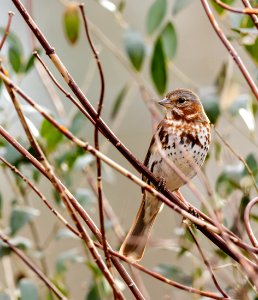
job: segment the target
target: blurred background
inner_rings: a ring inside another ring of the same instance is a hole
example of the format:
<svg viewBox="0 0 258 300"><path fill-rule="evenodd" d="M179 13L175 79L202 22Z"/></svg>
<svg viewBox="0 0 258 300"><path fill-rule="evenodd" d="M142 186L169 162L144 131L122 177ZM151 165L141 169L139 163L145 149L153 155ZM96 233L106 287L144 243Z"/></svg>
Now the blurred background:
<svg viewBox="0 0 258 300"><path fill-rule="evenodd" d="M155 109L162 118L163 113L154 102L163 97L167 91L180 87L192 89L199 94L211 120L236 152L250 161L257 175L257 131L255 124L257 105L248 85L211 26L200 1L160 1L146 0L141 2L134 0L126 1L93 0L84 2L92 37L99 54L105 78L105 92L103 118L121 140L139 160L143 161L152 136L154 119L148 107ZM25 224L14 233L12 239L24 238L29 256L41 267L43 254L49 275L71 299L97 299L96 287L101 279L94 277L93 263L85 259L85 252L79 241L67 233L64 228L32 192L27 189L5 168L0 169L0 185L2 209L0 229L9 235L14 210L25 206L34 208L30 216L36 229L38 241L34 239L30 224ZM26 71L22 70L21 64L28 61L33 50L38 49L40 55L58 81L68 90L64 82L40 47L11 1L2 0L0 4L0 24L2 37L8 18L8 11L15 12L10 29L15 41L7 40L0 54L3 63L7 68L12 80L38 103L46 108L60 123L69 127L77 136L92 143L94 130L92 126L52 83L38 62ZM63 0L27 1L22 2L31 11L35 21L84 93L95 107L98 101L100 89L99 75L79 16L79 28L69 40L67 30L67 19L74 11L74 3ZM215 290L209 276L202 270L203 264L195 246L188 240L181 225L182 218L165 206L155 225L149 246L141 263L179 281L200 288ZM72 144L56 135L32 108L22 102L25 113L36 136L44 147L50 161L55 167L57 174L83 204L98 225L97 200L89 186L84 169L91 166L94 178L95 167L92 156L76 152ZM209 159L204 167L204 171L214 192L215 206L222 211L226 225L235 229L240 235L243 228L240 222L238 227L239 205L254 195L254 191L241 163L213 132ZM141 189L103 163L103 190L125 233L134 219L141 199ZM253 35L251 22L244 16L223 11L211 4L215 15L225 34L229 37L257 84L257 34ZM15 286L24 278L29 277L38 289L39 299L47 299L46 289L15 256L3 255L0 250L0 294ZM1 141L1 153L28 176L36 180L36 184L52 204L69 219L48 181L43 178L35 179L38 175L32 167L22 161L19 155ZM25 146L29 146L9 97L2 84L0 95L0 123ZM140 274L151 299L195 299L199 298L158 281L144 274ZM232 290L245 283L239 274L232 280L230 266L215 271L221 284ZM139 175L111 144L101 136L101 148L104 153L134 173ZM216 248L202 236L197 234L208 256L216 266L230 261L219 261L220 257L215 255ZM111 222L107 222L108 240L114 249L118 249L120 242L111 227ZM187 187L183 187L182 191L186 199L198 207L202 206ZM20 66L10 55L10 47L20 47ZM201 181L195 177L194 182L209 202L206 190ZM158 39L163 39L165 58L157 47ZM109 299L107 291L99 299ZM168 39L161 34L168 28ZM133 299L131 293L126 291L127 299ZM238 1L231 1L237 6L242 6ZM50 141L52 135L59 141ZM44 251L36 247L37 242ZM160 15L154 15L161 9Z"/></svg>

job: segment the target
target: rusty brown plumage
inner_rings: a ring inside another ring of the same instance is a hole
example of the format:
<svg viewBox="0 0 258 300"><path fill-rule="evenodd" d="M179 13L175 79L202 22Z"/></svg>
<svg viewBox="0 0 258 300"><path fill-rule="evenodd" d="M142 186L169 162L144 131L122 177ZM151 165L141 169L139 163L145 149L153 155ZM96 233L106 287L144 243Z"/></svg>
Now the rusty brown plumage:
<svg viewBox="0 0 258 300"><path fill-rule="evenodd" d="M203 163L208 152L210 141L210 122L203 109L202 105L198 96L190 90L182 89L177 89L168 93L164 99L159 102L167 110L164 118L159 124L150 144L144 163L157 177L162 179L165 183L166 187L172 191L178 190L186 182L172 169L170 164L172 163L190 179L197 173L194 164L200 167ZM136 261L142 258L152 226L163 205L156 197L145 191L143 191L142 201L136 217L133 224L126 237L120 249L120 253ZM148 182L144 176L143 180Z"/></svg>

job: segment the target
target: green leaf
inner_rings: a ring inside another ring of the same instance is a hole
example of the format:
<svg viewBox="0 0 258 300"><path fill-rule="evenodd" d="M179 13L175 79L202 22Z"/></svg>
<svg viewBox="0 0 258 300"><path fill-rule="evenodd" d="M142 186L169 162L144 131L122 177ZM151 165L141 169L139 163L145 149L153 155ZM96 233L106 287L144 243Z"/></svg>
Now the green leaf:
<svg viewBox="0 0 258 300"><path fill-rule="evenodd" d="M132 64L137 71L140 71L141 68L144 60L145 54L145 45L143 40L140 34L137 32L131 29L130 29L125 32L124 39L125 48L128 56Z"/></svg>
<svg viewBox="0 0 258 300"><path fill-rule="evenodd" d="M68 3L65 10L63 19L64 25L64 29L66 36L68 40L71 44L75 44L77 41L79 36L80 26L80 22L79 9L77 4L73 3Z"/></svg>
<svg viewBox="0 0 258 300"><path fill-rule="evenodd" d="M9 31L9 33L7 37L7 41L9 46L12 47L18 48L18 51L21 53L23 53L23 49L21 40L20 40L19 36L12 31ZM5 33L6 28L2 27L0 29L0 34L3 36Z"/></svg>
<svg viewBox="0 0 258 300"><path fill-rule="evenodd" d="M174 25L170 22L166 24L166 25L162 31L160 35L160 36L163 46L164 51L167 59L172 60L174 57L176 53L177 47L177 37Z"/></svg>
<svg viewBox="0 0 258 300"><path fill-rule="evenodd" d="M87 300L101 300L103 299L100 294L99 289L97 285L98 284L92 284L89 289L89 291L86 297Z"/></svg>
<svg viewBox="0 0 258 300"><path fill-rule="evenodd" d="M148 12L147 19L147 32L149 35L153 33L158 27L161 23L166 13L167 7L167 1L165 0L155 0L151 6Z"/></svg>
<svg viewBox="0 0 258 300"><path fill-rule="evenodd" d="M13 235L31 220L35 217L39 216L39 210L35 209L31 207L19 207L21 208L15 207L12 211L10 219L11 236L12 235Z"/></svg>
<svg viewBox="0 0 258 300"><path fill-rule="evenodd" d="M220 115L220 109L219 104L217 100L217 97L208 96L202 98L202 103L205 111L209 119L212 124L216 124L217 121Z"/></svg>
<svg viewBox="0 0 258 300"><path fill-rule="evenodd" d="M223 8L224 7L219 6L216 2L215 4L215 1L211 1L211 3L219 15L225 14L223 13L226 11L228 11ZM220 1L226 4L230 5L236 0L222 0Z"/></svg>
<svg viewBox="0 0 258 300"><path fill-rule="evenodd" d="M244 15L241 20L240 25L241 28L250 28L254 27L254 23L250 17L249 15Z"/></svg>
<svg viewBox="0 0 258 300"><path fill-rule="evenodd" d="M258 185L258 163L255 156L253 154L249 154L246 158L245 160L247 164L252 172L256 182ZM249 174L246 168L244 168L243 172L243 176L249 176ZM244 182L247 184L248 184L248 182Z"/></svg>
<svg viewBox="0 0 258 300"><path fill-rule="evenodd" d="M26 250L31 248L32 246L30 240L27 239L23 237L14 237L16 238L9 239L9 242L16 247L21 250ZM0 241L0 258L1 258L6 255L9 255L12 251L7 244L2 241Z"/></svg>
<svg viewBox="0 0 258 300"><path fill-rule="evenodd" d="M184 9L187 6L193 1L191 0L175 0L172 8L172 13L174 16Z"/></svg>
<svg viewBox="0 0 258 300"><path fill-rule="evenodd" d="M74 263L75 262L80 262L84 261L84 258L78 255L78 250L76 249L70 249L70 250L63 252L58 256L56 263L56 272L59 274L65 273L67 270L67 263L70 262Z"/></svg>
<svg viewBox="0 0 258 300"><path fill-rule="evenodd" d="M72 120L71 126L70 127L70 131L75 135L76 135L85 127L86 121L85 123L86 119L85 116L79 111L77 111Z"/></svg>
<svg viewBox="0 0 258 300"><path fill-rule="evenodd" d="M161 39L159 37L156 42L154 48L151 60L151 73L152 79L156 88L159 93L159 94L163 94L165 92L167 84L167 68L165 58L164 51Z"/></svg>
<svg viewBox="0 0 258 300"><path fill-rule="evenodd" d="M38 183L40 178L40 174L42 174L37 170L33 170L32 177L35 183Z"/></svg>
<svg viewBox="0 0 258 300"><path fill-rule="evenodd" d="M214 147L215 157L216 161L220 161L222 150L222 148L221 143L216 140L214 142Z"/></svg>
<svg viewBox="0 0 258 300"><path fill-rule="evenodd" d="M86 264L91 271L94 278L94 282L91 286L88 294L86 298L86 299L90 300L99 299L105 299L110 298L107 296L110 296L112 291L107 281L103 275L101 271L96 264L94 264L90 262L87 261ZM121 287L121 291L123 289L122 285Z"/></svg>
<svg viewBox="0 0 258 300"><path fill-rule="evenodd" d="M63 138L63 134L59 131L50 123L46 120L44 120L41 125L41 127L40 131L41 135L46 141L46 146L48 151L51 152L55 150L60 142L61 142Z"/></svg>
<svg viewBox="0 0 258 300"><path fill-rule="evenodd" d="M121 0L118 4L117 6L117 10L121 13L123 13L125 9L126 5L126 1L125 0Z"/></svg>
<svg viewBox="0 0 258 300"><path fill-rule="evenodd" d="M19 284L20 294L20 299L23 300L37 300L39 299L37 287L33 282L25 278L21 280L20 280Z"/></svg>
<svg viewBox="0 0 258 300"><path fill-rule="evenodd" d="M115 118L121 107L123 101L128 91L129 87L128 85L125 85L120 91L115 100L112 106L111 115L111 119L115 119Z"/></svg>
<svg viewBox="0 0 258 300"><path fill-rule="evenodd" d="M22 60L21 53L17 47L11 46L8 51L8 55L10 63L14 71L18 74L21 69L22 65Z"/></svg>
<svg viewBox="0 0 258 300"><path fill-rule="evenodd" d="M256 64L258 64L258 36L255 40L254 44L248 45L244 45L245 48L248 54L249 54Z"/></svg>
<svg viewBox="0 0 258 300"><path fill-rule="evenodd" d="M32 54L27 61L27 63L25 65L24 72L27 73L29 72L34 65L35 58L36 57Z"/></svg>
<svg viewBox="0 0 258 300"><path fill-rule="evenodd" d="M239 208L240 218L243 222L244 218L244 215L245 209L249 202L250 202L250 198L249 197L244 195L241 199L240 207Z"/></svg>
<svg viewBox="0 0 258 300"><path fill-rule="evenodd" d="M226 76L227 68L228 67L227 63L223 63L217 76L215 80L215 84L217 88L218 93L220 93L222 90L223 89Z"/></svg>
<svg viewBox="0 0 258 300"><path fill-rule="evenodd" d="M155 271L164 276L168 278L172 278L177 281L182 282L185 284L189 285L192 284L192 280L190 276L184 274L182 270L179 268L175 266L164 264L160 264L154 268Z"/></svg>
<svg viewBox="0 0 258 300"><path fill-rule="evenodd" d="M61 167L59 168L67 169L67 172L71 172L70 171L74 166L75 163L77 159L85 154L85 151L80 147L77 146L71 149L70 149L64 153L63 153L57 158L56 159L57 164Z"/></svg>
<svg viewBox="0 0 258 300"><path fill-rule="evenodd" d="M237 189L241 189L240 181L243 176L243 172L244 168L242 162L238 164L233 166L226 166L223 171L217 179L216 186L216 191L219 195L221 197L225 199L226 198L235 190Z"/></svg>

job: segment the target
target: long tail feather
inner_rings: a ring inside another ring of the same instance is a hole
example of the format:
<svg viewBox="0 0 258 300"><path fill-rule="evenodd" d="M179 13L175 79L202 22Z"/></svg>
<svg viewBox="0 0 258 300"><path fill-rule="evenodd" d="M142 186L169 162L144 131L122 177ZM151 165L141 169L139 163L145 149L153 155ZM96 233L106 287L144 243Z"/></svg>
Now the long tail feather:
<svg viewBox="0 0 258 300"><path fill-rule="evenodd" d="M136 218L125 239L122 244L119 253L129 258L134 261L137 261L141 259L144 253L145 249L150 233L152 227L158 213L159 213L160 209L157 209L157 212L153 214L149 220L146 220L145 216L146 210L146 206L145 208L146 203L144 200L145 195L144 194L142 202L137 214Z"/></svg>

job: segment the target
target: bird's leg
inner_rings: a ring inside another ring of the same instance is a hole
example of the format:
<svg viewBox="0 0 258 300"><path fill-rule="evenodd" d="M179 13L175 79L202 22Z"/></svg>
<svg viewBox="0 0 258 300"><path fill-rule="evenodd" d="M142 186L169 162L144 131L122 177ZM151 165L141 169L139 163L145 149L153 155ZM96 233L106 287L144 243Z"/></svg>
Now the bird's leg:
<svg viewBox="0 0 258 300"><path fill-rule="evenodd" d="M188 210L189 213L197 218L201 219L200 218L200 215L199 214L195 208L190 206Z"/></svg>

